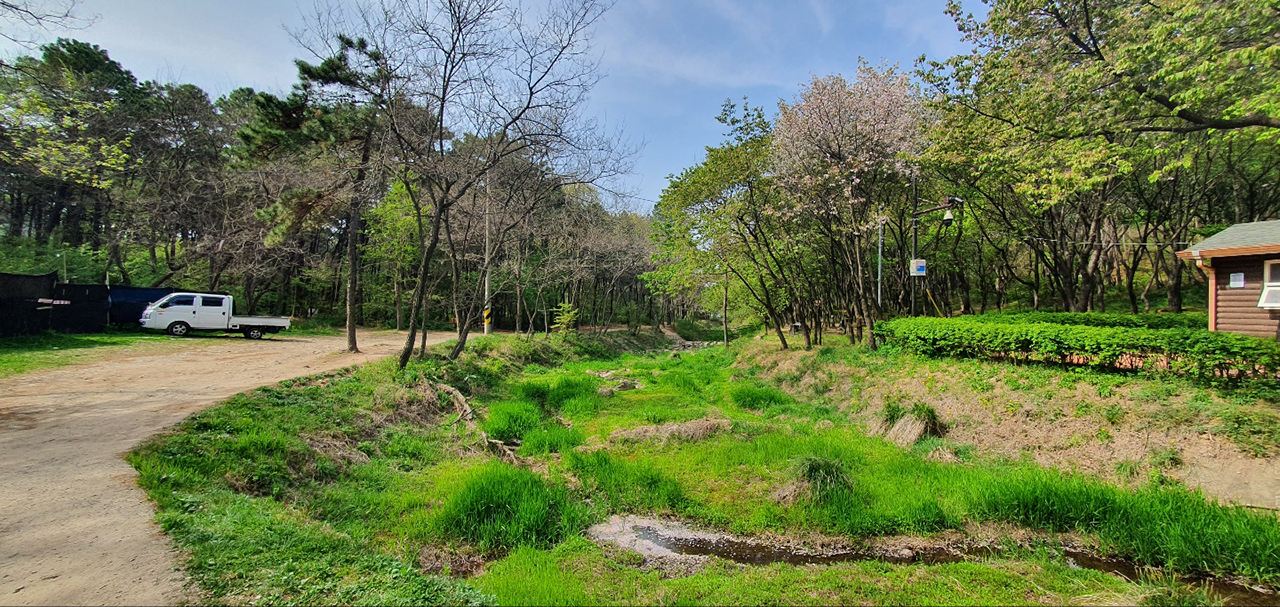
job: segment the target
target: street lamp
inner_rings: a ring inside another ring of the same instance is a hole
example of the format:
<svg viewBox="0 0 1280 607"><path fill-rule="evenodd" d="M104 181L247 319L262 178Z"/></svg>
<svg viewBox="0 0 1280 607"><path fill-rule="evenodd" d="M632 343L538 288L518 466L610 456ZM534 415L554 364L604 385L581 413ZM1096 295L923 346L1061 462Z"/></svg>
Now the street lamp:
<svg viewBox="0 0 1280 607"><path fill-rule="evenodd" d="M942 221L944 228L949 228L954 222L955 216L951 207L962 205L964 201L958 196L947 196L943 204L937 205L930 208L912 212L912 264L910 275L912 279L911 316L915 316L916 290L916 277L924 276L924 268L917 268L917 258L918 230L919 218L923 215L939 210L946 209Z"/></svg>

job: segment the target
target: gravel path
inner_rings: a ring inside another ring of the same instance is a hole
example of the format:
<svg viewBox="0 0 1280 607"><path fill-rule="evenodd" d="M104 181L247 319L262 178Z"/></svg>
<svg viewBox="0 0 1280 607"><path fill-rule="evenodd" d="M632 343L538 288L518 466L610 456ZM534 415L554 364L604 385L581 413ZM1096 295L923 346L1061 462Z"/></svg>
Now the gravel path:
<svg viewBox="0 0 1280 607"><path fill-rule="evenodd" d="M170 604L190 600L176 551L154 522L154 509L136 482L135 472L122 458L133 446L194 413L239 392L291 378L339 368L384 357L399 351L405 336L394 332L361 332L361 354L346 354L344 337L294 337L287 334L254 342L240 337L201 337L189 347L160 352L128 348L94 363L0 379L0 605ZM429 344L448 340L452 334L428 334Z"/></svg>

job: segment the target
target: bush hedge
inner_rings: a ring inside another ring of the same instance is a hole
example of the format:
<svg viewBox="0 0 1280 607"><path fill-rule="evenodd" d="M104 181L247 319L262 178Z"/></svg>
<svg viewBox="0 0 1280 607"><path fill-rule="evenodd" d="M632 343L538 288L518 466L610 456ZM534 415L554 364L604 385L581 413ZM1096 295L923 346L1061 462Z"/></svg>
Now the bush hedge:
<svg viewBox="0 0 1280 607"><path fill-rule="evenodd" d="M1043 323L1067 325L1080 325L1100 327L1119 327L1161 329L1207 329L1208 317L1206 313L1191 312L1187 313L1145 314L1049 312L1011 312L1007 313L990 313L968 317L979 322L1004 323Z"/></svg>
<svg viewBox="0 0 1280 607"><path fill-rule="evenodd" d="M1273 340L1187 328L1161 329L1054 324L1040 322L1008 323L985 321L977 317L965 316L953 318L903 318L877 323L876 334L882 340L923 355L1003 358L1125 369L1168 370L1214 381L1233 381L1250 377L1275 378L1280 371L1280 344Z"/></svg>

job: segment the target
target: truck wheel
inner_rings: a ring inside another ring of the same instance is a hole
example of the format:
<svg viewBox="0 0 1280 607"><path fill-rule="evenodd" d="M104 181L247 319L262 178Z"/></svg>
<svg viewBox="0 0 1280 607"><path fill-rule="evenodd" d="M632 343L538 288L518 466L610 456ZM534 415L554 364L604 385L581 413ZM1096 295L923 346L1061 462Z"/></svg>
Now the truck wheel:
<svg viewBox="0 0 1280 607"><path fill-rule="evenodd" d="M253 327L254 328L249 328L244 331L245 337L249 339L261 339L264 333L261 328Z"/></svg>
<svg viewBox="0 0 1280 607"><path fill-rule="evenodd" d="M179 321L171 324L167 327L167 333L170 335L179 337L187 335L190 331L190 327L187 323Z"/></svg>

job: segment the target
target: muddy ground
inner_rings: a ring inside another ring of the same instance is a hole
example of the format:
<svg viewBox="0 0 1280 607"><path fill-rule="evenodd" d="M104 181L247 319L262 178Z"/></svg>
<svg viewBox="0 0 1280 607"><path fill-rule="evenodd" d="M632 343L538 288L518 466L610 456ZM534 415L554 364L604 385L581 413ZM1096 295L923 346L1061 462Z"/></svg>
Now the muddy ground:
<svg viewBox="0 0 1280 607"><path fill-rule="evenodd" d="M236 393L290 378L331 370L392 355L403 345L404 335L393 332L361 332L359 354L345 354L345 336L280 336L259 341L227 336L186 338L190 344L171 348L124 348L93 363L0 379L0 555L0 605L59 605L104 604L156 605L200 600L189 593L178 555L153 520L154 509L136 483L137 474L122 458L133 446L190 415ZM428 334L430 344L448 340L452 334Z"/></svg>

